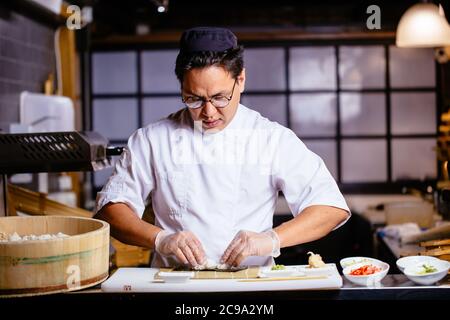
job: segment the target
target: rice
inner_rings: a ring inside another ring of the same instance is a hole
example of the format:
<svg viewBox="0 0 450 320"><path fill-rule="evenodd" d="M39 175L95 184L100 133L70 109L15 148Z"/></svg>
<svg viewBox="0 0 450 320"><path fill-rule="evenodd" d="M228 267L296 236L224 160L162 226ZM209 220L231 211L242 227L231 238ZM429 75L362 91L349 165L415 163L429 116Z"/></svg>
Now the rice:
<svg viewBox="0 0 450 320"><path fill-rule="evenodd" d="M68 237L69 236L61 232L59 232L56 234L51 234L33 235L35 234L21 236L15 232L13 234L9 234L9 235L3 232L0 232L0 243L11 242L22 242L27 241L44 240L48 240L64 238Z"/></svg>

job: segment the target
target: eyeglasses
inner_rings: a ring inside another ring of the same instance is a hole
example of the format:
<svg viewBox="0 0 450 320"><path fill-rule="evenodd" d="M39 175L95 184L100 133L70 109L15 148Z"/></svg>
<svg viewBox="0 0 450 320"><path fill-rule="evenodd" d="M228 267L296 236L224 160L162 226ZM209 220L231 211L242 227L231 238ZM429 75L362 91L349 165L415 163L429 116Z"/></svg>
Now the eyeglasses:
<svg viewBox="0 0 450 320"><path fill-rule="evenodd" d="M232 99L237 79L236 79L233 85L233 86L230 97L228 97L220 95L215 96L210 99L206 99L199 97L195 97L191 96L186 98L182 98L183 104L184 102L186 106L191 109L196 109L209 102L215 107L218 108L223 108L227 106Z"/></svg>

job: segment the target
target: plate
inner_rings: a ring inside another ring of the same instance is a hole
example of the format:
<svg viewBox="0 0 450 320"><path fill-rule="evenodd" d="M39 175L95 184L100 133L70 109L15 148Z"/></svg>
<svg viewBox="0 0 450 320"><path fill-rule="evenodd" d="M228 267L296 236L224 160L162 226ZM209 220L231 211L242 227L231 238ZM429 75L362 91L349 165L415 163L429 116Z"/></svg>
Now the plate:
<svg viewBox="0 0 450 320"><path fill-rule="evenodd" d="M273 277L271 278L284 277L303 276L306 274L303 272L299 271L297 267L292 267L286 266L285 269L277 270L271 270L271 267L268 267L261 270L261 276L264 277Z"/></svg>
<svg viewBox="0 0 450 320"><path fill-rule="evenodd" d="M195 273L193 272L159 272L158 274L159 278L164 280L164 282L171 283L183 283L188 281L189 279L194 277Z"/></svg>
<svg viewBox="0 0 450 320"><path fill-rule="evenodd" d="M335 269L336 271L336 266L333 264L326 264L325 266L317 268L312 268L308 265L300 266L298 269L299 271L311 276L318 276L327 275L331 274Z"/></svg>

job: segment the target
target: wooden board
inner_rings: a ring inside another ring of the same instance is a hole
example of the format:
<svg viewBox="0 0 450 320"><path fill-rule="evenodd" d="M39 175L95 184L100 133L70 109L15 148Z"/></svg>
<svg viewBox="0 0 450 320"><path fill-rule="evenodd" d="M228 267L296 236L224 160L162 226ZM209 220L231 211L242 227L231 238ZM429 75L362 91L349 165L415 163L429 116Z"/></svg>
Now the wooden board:
<svg viewBox="0 0 450 320"><path fill-rule="evenodd" d="M421 255L434 256L438 256L443 255L450 254L450 248L446 249L436 248L437 249L428 250L420 253Z"/></svg>
<svg viewBox="0 0 450 320"><path fill-rule="evenodd" d="M19 211L29 215L68 216L76 216L92 218L94 212L75 207L71 207L53 200L47 198L46 194L26 189L12 184L8 184L9 201L10 205L9 204L10 211L7 215L17 215L15 211Z"/></svg>
<svg viewBox="0 0 450 320"><path fill-rule="evenodd" d="M450 246L450 238L448 239L444 239L434 240L422 242L421 241L420 246L425 247L429 247L446 246Z"/></svg>
<svg viewBox="0 0 450 320"><path fill-rule="evenodd" d="M115 268L126 267L150 266L150 259L151 253L150 249L137 246L128 245L121 242L111 237L111 243L115 250L113 257L113 264Z"/></svg>

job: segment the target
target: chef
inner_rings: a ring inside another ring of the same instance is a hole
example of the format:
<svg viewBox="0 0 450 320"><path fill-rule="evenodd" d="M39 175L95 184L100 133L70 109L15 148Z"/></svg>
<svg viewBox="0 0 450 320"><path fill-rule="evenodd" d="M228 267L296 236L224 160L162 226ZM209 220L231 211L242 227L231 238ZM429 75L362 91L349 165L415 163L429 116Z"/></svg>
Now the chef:
<svg viewBox="0 0 450 320"><path fill-rule="evenodd" d="M110 223L112 236L125 243L154 249L152 267L183 265L195 268L211 264L224 266L255 265L271 265L280 253L280 248L301 244L321 238L344 223L349 218L350 212L336 183L320 157L309 150L293 131L269 120L250 108L239 103L245 87L246 76L243 61L243 48L237 42L237 38L229 29L200 27L187 30L181 36L179 53L176 60L175 73L180 82L181 96L184 108L162 120L139 129L133 133L113 173L97 197L96 217ZM277 200L281 191L293 215L291 220L273 229L272 222ZM145 206L151 204L155 217L154 225L141 220Z"/></svg>

